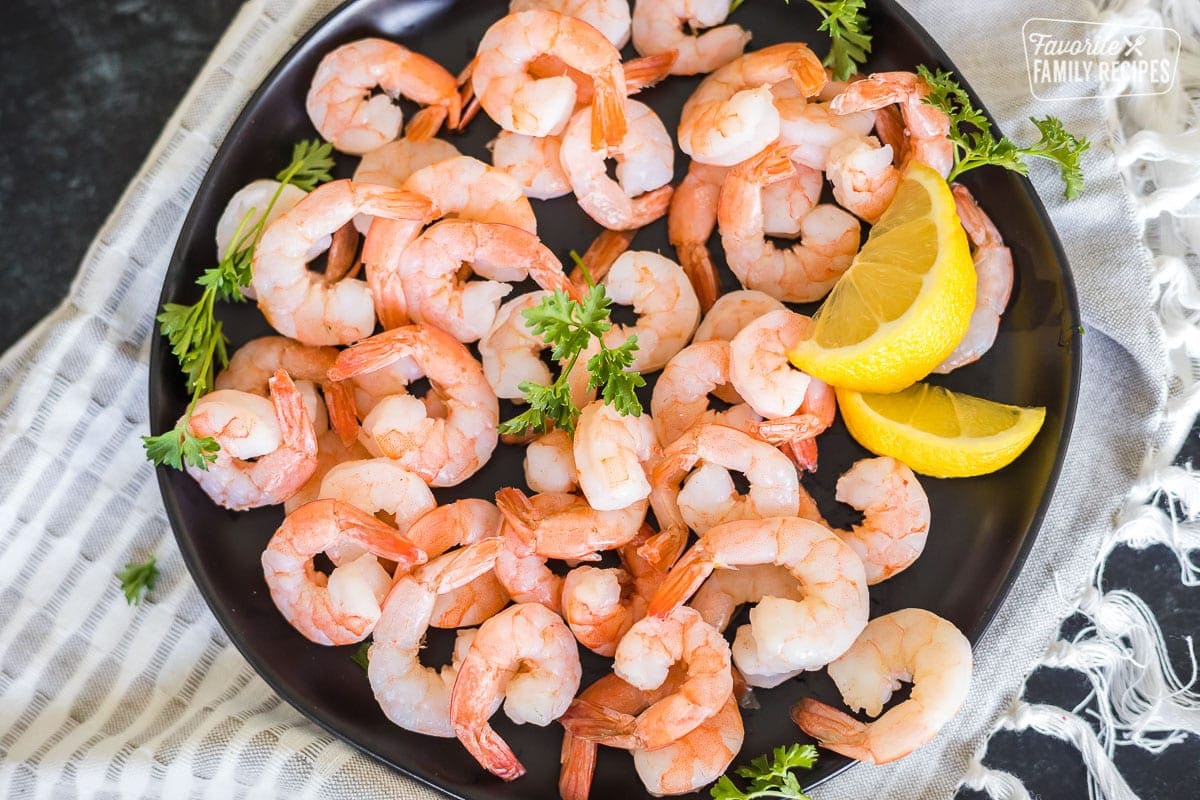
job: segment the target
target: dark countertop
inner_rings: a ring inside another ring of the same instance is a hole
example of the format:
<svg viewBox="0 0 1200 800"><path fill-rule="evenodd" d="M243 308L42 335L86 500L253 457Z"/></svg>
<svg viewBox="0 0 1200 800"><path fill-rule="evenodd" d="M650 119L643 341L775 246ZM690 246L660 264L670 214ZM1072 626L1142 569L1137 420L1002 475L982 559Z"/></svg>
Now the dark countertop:
<svg viewBox="0 0 1200 800"><path fill-rule="evenodd" d="M14 0L6 10L0 47L0 205L6 224L0 227L0 251L9 254L0 269L6 288L0 295L0 348L7 348L63 298L88 245L239 6L241 0L120 0L114 3ZM1109 561L1106 588L1126 587L1138 593L1158 615L1179 674L1191 673L1184 636L1200 631L1200 596L1180 584L1178 565L1164 548L1141 552L1120 549ZM988 764L1018 774L1035 796L1052 800L1086 798L1085 771L1077 752L1068 744L1031 733L1001 733L992 740ZM1200 740L1194 737L1156 757L1130 746L1117 749L1116 760L1131 788L1144 800L1195 797L1200 776ZM1091 689L1080 674L1042 669L1029 681L1025 699L1073 708ZM1185 453L1189 459L1200 453L1194 436ZM1064 628L1072 634L1080 625L1070 619ZM964 791L961 800L984 796Z"/></svg>

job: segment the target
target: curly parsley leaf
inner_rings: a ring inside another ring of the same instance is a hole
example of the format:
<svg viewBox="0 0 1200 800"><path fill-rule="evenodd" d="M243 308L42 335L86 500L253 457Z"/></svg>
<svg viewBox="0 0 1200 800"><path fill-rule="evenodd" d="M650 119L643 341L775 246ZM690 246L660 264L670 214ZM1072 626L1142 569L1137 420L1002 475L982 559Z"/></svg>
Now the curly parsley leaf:
<svg viewBox="0 0 1200 800"><path fill-rule="evenodd" d="M129 605L135 605L139 604L147 592L153 589L158 575L158 570L156 564L156 558L152 556L145 563L127 563L124 569L116 574L122 585L122 590Z"/></svg>
<svg viewBox="0 0 1200 800"><path fill-rule="evenodd" d="M156 464L165 465L180 470L186 465L205 470L216 458L220 448L216 440L210 437L195 437L184 419L176 427L157 436L143 436L142 441L148 459Z"/></svg>
<svg viewBox="0 0 1200 800"><path fill-rule="evenodd" d="M871 52L871 39L868 21L864 12L865 0L807 0L821 15L823 20L818 29L829 34L831 41L830 50L822 63L830 69L835 80L845 80L855 73Z"/></svg>
<svg viewBox="0 0 1200 800"><path fill-rule="evenodd" d="M368 638L360 643L350 658L365 671L369 668L369 651L372 641Z"/></svg>
<svg viewBox="0 0 1200 800"><path fill-rule="evenodd" d="M318 184L332 180L332 170L334 163L331 144L314 139L299 142L293 147L292 162L276 175L276 180L283 184L290 184L307 191L312 191Z"/></svg>
<svg viewBox="0 0 1200 800"><path fill-rule="evenodd" d="M1042 158L1058 164L1064 183L1064 196L1072 200L1082 192L1083 176L1080 160L1081 155L1089 149L1091 143L1085 138L1077 137L1067 131L1060 120L1051 116L1030 119L1040 132L1040 139L1029 147L1021 147L1007 137L996 138L988 121L981 111L975 108L966 92L948 71L939 70L932 72L922 65L917 68L918 73L931 88L924 101L940 110L950 118L950 138L954 147L954 165L947 179L952 181L965 172L980 166L993 165L1028 175L1028 158Z"/></svg>
<svg viewBox="0 0 1200 800"><path fill-rule="evenodd" d="M782 798L790 800L810 800L804 793L799 779L791 771L795 769L811 769L817 758L817 749L811 745L794 745L776 747L769 759L766 755L754 758L748 766L739 767L734 771L741 777L749 779L749 783L743 791L728 775L724 776L709 790L713 800L757 800L761 798Z"/></svg>

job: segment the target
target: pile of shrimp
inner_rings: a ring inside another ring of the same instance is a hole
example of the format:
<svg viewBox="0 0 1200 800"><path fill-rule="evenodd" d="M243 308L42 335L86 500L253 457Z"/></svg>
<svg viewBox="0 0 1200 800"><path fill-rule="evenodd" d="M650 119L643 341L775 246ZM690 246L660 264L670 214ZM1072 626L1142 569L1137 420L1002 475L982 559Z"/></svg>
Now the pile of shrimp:
<svg viewBox="0 0 1200 800"><path fill-rule="evenodd" d="M821 300L857 253L863 230L888 206L905 163L915 158L947 174L952 158L945 117L921 100L929 89L914 73L890 72L833 82L804 42L744 51L751 33L727 21L729 2L697 0L542 0L515 0L457 73L395 42L375 37L351 42L324 56L305 102L315 130L342 153L362 157L352 178L282 193L254 253L252 295L276 334L243 345L189 418L193 433L219 442L217 462L190 472L213 501L232 510L283 504L286 515L261 554L266 586L285 620L314 644L340 647L370 640L367 679L386 719L405 730L458 740L488 773L513 781L525 768L489 720L500 707L514 723L562 727L561 796L587 798L599 747L626 750L651 795L687 794L720 777L743 746L743 711L754 687L766 689L825 667L847 703L870 722L808 698L790 710L796 725L831 750L874 763L893 761L930 740L963 703L971 672L970 644L950 621L916 608L869 618L868 589L913 565L925 547L932 515L924 490L910 468L889 457L859 459L837 480L835 500L862 513L861 523L842 529L829 524L804 484L818 467L817 440L837 416L833 388L791 367L785 354L812 321L785 304ZM577 429L500 442L500 400L522 401L521 383L553 380L545 342L526 327L522 313L556 290L579 298L587 288L540 239L534 203L569 195L604 229L583 260L617 305L631 306L638 322L610 329L611 346L638 335L635 369L651 378L648 414L622 417L572 372L572 398L582 410ZM960 214L973 242L980 290L970 335L941 369L970 364L991 346L1012 285L1012 260L997 231L963 186L953 187ZM439 490L468 482L503 447L524 448L524 473L493 494L447 502ZM703 75L673 137L654 110L630 95L672 75ZM459 131L481 112L501 127L486 162L464 154L438 133ZM241 217L277 190L273 181L255 181L232 198L216 234L222 251ZM635 232L664 217L676 257L629 249ZM429 628L457 630L449 664L424 664L420 654ZM581 690L581 648L611 660L611 673ZM741 289L723 294L709 242L713 232ZM901 680L914 683L909 699L882 710ZM676 145L692 159L674 188ZM420 106L405 126L399 96ZM748 605L749 623L730 628L738 608ZM322 553L334 567L327 574L313 564ZM828 179L835 203L820 201ZM309 267L324 252L324 272Z"/></svg>

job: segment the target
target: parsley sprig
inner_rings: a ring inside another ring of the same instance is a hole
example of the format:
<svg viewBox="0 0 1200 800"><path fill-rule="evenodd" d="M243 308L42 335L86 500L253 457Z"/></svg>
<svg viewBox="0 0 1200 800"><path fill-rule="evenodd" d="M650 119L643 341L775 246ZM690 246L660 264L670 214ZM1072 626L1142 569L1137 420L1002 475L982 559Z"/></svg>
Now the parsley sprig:
<svg viewBox="0 0 1200 800"><path fill-rule="evenodd" d="M871 39L868 21L864 12L865 0L806 0L821 15L823 20L818 29L829 34L831 41L830 50L822 63L829 68L835 80L846 80L857 71L859 65L864 62L871 51ZM733 13L746 0L732 0L729 13Z"/></svg>
<svg viewBox="0 0 1200 800"><path fill-rule="evenodd" d="M309 192L320 183L332 180L332 145L308 139L294 145L291 163L276 175L279 185L261 214L252 207L241 220L226 251L216 266L205 270L196 283L203 288L200 299L192 305L166 303L157 319L186 378L186 386L192 396L184 416L176 427L157 436L143 436L146 457L155 464L180 469L186 464L203 470L215 459L220 446L212 437L194 437L188 424L197 399L211 389L218 364L222 367L228 364L227 340L222 324L215 316L215 304L218 300L240 302L245 300L242 290L250 284L254 250L265 228L265 223L285 187L290 184Z"/></svg>
<svg viewBox="0 0 1200 800"><path fill-rule="evenodd" d="M529 432L546 433L554 426L573 433L580 411L572 400L568 377L593 338L599 342L599 350L585 362L589 373L589 388L600 389L603 400L624 416L640 416L642 408L635 391L646 383L639 373L630 371L638 348L636 335L632 335L618 347L608 347L602 336L613 326L609 317L611 302L602 284L591 287L581 302L574 300L563 290L554 291L537 305L523 312L527 328L551 346L553 359L564 365L557 379L548 387L527 381L518 385L530 407L524 412L500 425L500 433L518 435Z"/></svg>
<svg viewBox="0 0 1200 800"><path fill-rule="evenodd" d="M787 800L811 800L803 791L799 779L790 771L797 768L809 769L816 763L817 751L813 745L794 745L775 747L771 759L764 755L752 760L750 765L739 767L734 771L741 777L751 779L745 790L738 787L729 776L723 776L709 789L712 800L756 800L760 798L783 798Z"/></svg>
<svg viewBox="0 0 1200 800"><path fill-rule="evenodd" d="M158 575L158 570L156 564L156 558L152 556L145 563L127 563L124 569L116 574L121 583L122 590L129 605L135 605L139 604L147 592L153 589Z"/></svg>
<svg viewBox="0 0 1200 800"><path fill-rule="evenodd" d="M932 72L922 65L916 71L929 84L931 91L924 101L944 112L951 120L950 137L955 149L955 163L947 179L952 181L965 172L980 166L995 165L1026 175L1028 170L1027 158L1040 158L1050 160L1058 165L1064 182L1064 196L1072 200L1081 193L1084 180L1079 157L1091 146L1087 138L1077 138L1066 130L1060 120L1051 116L1030 118L1040 133L1040 140L1027 147L1020 147L1006 136L996 138L986 117L972 105L969 97L950 72L939 70Z"/></svg>

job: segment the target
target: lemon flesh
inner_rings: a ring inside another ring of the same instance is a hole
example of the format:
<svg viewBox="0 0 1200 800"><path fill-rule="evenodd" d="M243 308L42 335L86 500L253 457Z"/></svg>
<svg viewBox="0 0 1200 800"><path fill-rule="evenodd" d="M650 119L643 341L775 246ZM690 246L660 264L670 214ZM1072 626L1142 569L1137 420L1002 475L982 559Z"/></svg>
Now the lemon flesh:
<svg viewBox="0 0 1200 800"><path fill-rule="evenodd" d="M953 196L946 181L933 169L914 162L907 168L891 204L870 231L869 238L815 315L810 337L795 345L788 356L799 369L837 387L873 392L897 392L926 376L952 352L965 334L974 308L976 277L967 239L958 217Z"/></svg>
<svg viewBox="0 0 1200 800"><path fill-rule="evenodd" d="M1046 413L1043 407L1027 408L999 403L919 382L900 392L892 394L861 393L845 389L837 389L838 405L848 430L854 439L876 454L892 456L919 473L936 477L969 477L990 473L1007 466L1028 447L1042 427Z"/></svg>

